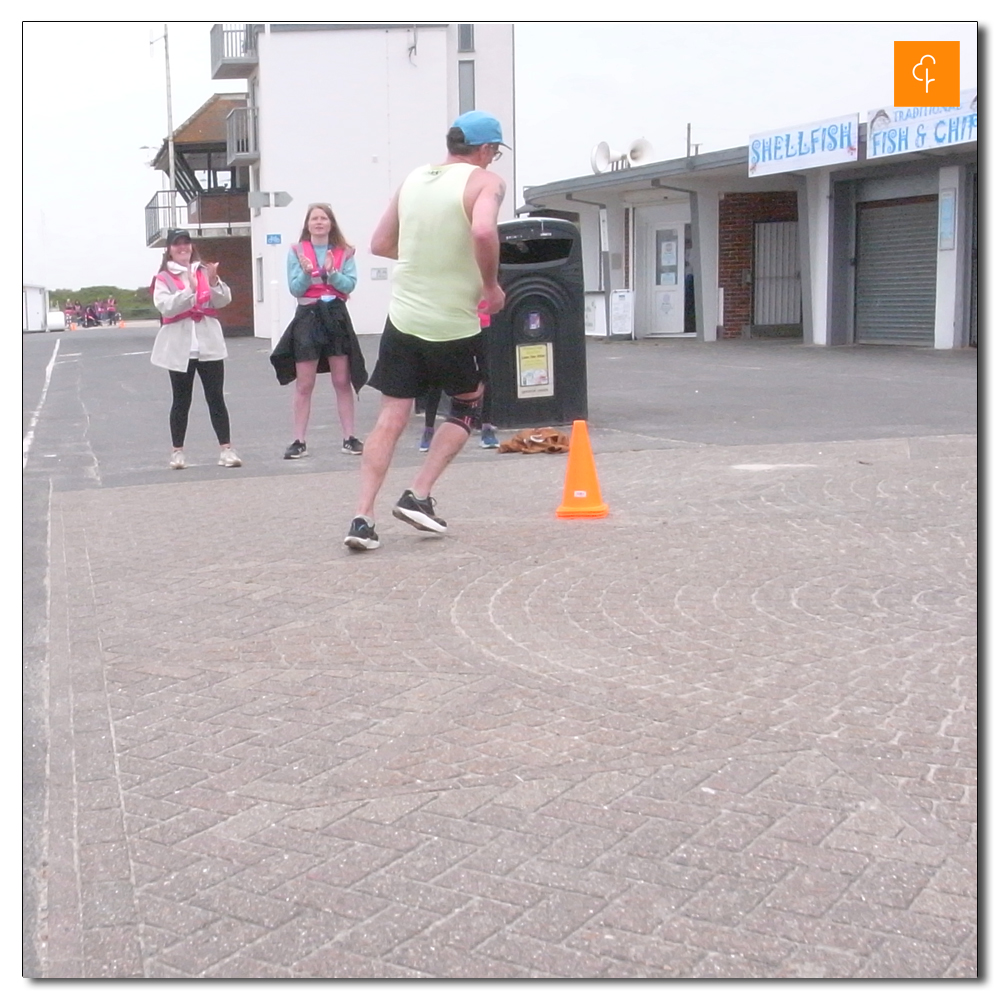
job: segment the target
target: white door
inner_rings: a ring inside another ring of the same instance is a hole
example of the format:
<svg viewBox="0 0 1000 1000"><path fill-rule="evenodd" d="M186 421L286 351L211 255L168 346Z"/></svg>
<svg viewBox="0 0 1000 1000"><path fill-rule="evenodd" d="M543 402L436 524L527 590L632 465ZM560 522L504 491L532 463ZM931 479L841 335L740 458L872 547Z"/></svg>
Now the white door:
<svg viewBox="0 0 1000 1000"><path fill-rule="evenodd" d="M647 279L652 281L652 303L649 332L653 335L680 334L684 333L684 224L650 227L648 239L653 242L649 249L652 266Z"/></svg>
<svg viewBox="0 0 1000 1000"><path fill-rule="evenodd" d="M634 208L635 227L634 236L635 257L632 278L635 295L635 330L637 336L695 336L685 333L685 233L690 221L690 210L686 201L667 204L641 205Z"/></svg>

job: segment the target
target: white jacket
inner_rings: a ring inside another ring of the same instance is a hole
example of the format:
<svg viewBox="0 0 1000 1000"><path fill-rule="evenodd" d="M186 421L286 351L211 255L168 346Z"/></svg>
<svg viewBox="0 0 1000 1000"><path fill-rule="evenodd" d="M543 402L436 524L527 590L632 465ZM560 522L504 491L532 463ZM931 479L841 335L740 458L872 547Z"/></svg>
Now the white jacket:
<svg viewBox="0 0 1000 1000"><path fill-rule="evenodd" d="M221 325L216 317L206 316L197 321L189 317L176 322L162 325L155 339L151 355L151 364L176 371L187 371L191 355L192 333L196 333L200 360L205 361L222 360L228 356ZM192 309L196 303L195 289L188 287L179 291L162 280L158 279L154 281L153 304L162 317L168 318ZM209 307L217 309L229 304L232 299L231 290L220 278L217 285L210 287ZM170 260L166 267L174 274L184 274L184 268ZM197 262L195 267L204 268L203 262Z"/></svg>

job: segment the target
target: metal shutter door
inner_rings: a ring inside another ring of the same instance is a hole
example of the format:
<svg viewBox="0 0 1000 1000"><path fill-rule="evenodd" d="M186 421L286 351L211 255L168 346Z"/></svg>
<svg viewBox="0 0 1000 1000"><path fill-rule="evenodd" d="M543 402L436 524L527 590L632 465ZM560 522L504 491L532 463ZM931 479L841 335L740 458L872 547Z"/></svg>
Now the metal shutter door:
<svg viewBox="0 0 1000 1000"><path fill-rule="evenodd" d="M927 199L887 203L870 202L858 205L855 293L855 342L862 343L934 345L937 248L937 197Z"/></svg>
<svg viewBox="0 0 1000 1000"><path fill-rule="evenodd" d="M754 325L784 325L801 323L801 289L798 246L798 222L781 222L756 223L754 241Z"/></svg>

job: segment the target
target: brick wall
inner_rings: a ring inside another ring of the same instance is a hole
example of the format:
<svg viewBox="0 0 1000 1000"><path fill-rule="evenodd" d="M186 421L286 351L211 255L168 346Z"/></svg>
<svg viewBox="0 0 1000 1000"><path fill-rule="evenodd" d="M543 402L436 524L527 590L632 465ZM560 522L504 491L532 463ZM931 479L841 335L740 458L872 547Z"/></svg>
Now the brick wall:
<svg viewBox="0 0 1000 1000"><path fill-rule="evenodd" d="M797 197L794 191L777 192L731 193L725 195L719 205L719 282L724 291L724 337L739 337L752 320L752 285L746 278L752 276L754 236L754 222L797 221Z"/></svg>
<svg viewBox="0 0 1000 1000"><path fill-rule="evenodd" d="M254 327L251 249L249 237L215 238L195 238L202 260L219 262L219 274L231 289L233 296L232 302L219 312L219 319L226 336L253 335Z"/></svg>
<svg viewBox="0 0 1000 1000"><path fill-rule="evenodd" d="M188 219L190 224L221 222L250 222L251 213L248 203L248 195L244 192L234 192L232 193L203 193L188 204Z"/></svg>

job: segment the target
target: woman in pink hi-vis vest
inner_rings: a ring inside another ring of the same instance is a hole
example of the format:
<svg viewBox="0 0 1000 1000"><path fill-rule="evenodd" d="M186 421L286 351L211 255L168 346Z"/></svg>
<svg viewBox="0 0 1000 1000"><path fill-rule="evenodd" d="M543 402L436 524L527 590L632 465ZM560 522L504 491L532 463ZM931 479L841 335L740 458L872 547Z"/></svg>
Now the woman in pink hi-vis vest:
<svg viewBox="0 0 1000 1000"><path fill-rule="evenodd" d="M288 256L288 280L290 292L296 297L297 307L294 317L270 356L280 384L294 381L293 411L294 439L285 452L284 459L297 459L307 456L306 435L311 411L311 402L318 372L330 372L343 434L342 449L345 454L360 455L364 447L355 433L355 395L367 380L363 356L345 303L358 281L353 249L346 241L328 204L319 203L309 205L299 243L293 245Z"/></svg>
<svg viewBox="0 0 1000 1000"><path fill-rule="evenodd" d="M154 278L151 289L154 306L161 315L162 324L154 342L150 360L153 365L169 369L173 398L170 414L170 427L173 449L169 464L172 469L187 468L184 447L195 376L200 376L214 431L220 446L219 466L234 468L242 464L231 444L229 415L224 396L224 361L228 353L217 311L231 302L232 292L219 276L217 263L204 263L186 230L170 230L159 273Z"/></svg>

